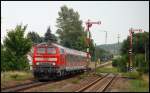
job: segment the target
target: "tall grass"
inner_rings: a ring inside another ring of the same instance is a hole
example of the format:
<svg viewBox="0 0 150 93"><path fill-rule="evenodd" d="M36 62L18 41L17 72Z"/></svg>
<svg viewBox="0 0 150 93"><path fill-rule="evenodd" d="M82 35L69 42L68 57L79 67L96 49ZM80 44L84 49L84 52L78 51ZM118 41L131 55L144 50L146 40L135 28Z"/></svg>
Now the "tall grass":
<svg viewBox="0 0 150 93"><path fill-rule="evenodd" d="M132 72L130 72L122 73L122 76L127 77L133 79L141 79L142 78L139 73L140 72L134 71Z"/></svg>
<svg viewBox="0 0 150 93"><path fill-rule="evenodd" d="M129 82L130 83L129 90L131 92L148 92L149 90L149 82L145 80L144 79L140 74L139 72L136 71L132 72L122 73L122 76L128 77L130 79Z"/></svg>
<svg viewBox="0 0 150 93"><path fill-rule="evenodd" d="M136 92L149 92L149 83L141 79L134 79L136 80L131 80L130 82L131 86L129 87L129 91Z"/></svg>
<svg viewBox="0 0 150 93"><path fill-rule="evenodd" d="M17 71L8 71L6 72L1 72L1 81L5 81L18 80L24 80L30 78L32 78L33 77L31 72Z"/></svg>
<svg viewBox="0 0 150 93"><path fill-rule="evenodd" d="M117 68L107 68L101 67L103 68L100 67L96 69L96 73L118 73L118 72Z"/></svg>

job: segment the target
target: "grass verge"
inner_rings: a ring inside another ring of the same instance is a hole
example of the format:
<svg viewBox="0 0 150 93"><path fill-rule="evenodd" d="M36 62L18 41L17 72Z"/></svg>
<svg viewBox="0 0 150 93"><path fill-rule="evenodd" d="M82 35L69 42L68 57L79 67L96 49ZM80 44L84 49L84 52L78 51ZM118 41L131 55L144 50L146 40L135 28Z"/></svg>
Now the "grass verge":
<svg viewBox="0 0 150 93"><path fill-rule="evenodd" d="M133 79L135 80L131 80L130 83L129 91L134 92L149 92L149 83L145 81L142 79Z"/></svg>
<svg viewBox="0 0 150 93"><path fill-rule="evenodd" d="M1 72L1 80L8 81L15 80L20 81L18 80L23 80L28 79L33 77L31 72L17 71L10 71L6 72Z"/></svg>
<svg viewBox="0 0 150 93"><path fill-rule="evenodd" d="M118 73L118 72L117 68L111 67L113 68L108 68L100 67L96 69L96 73Z"/></svg>
<svg viewBox="0 0 150 93"><path fill-rule="evenodd" d="M149 76L148 74L145 80L145 75L144 78L142 74L142 76L137 72L135 71L133 72L122 73L122 76L127 77L131 80L129 80L130 85L128 89L130 93L131 92L149 92L149 80L146 79L150 77Z"/></svg>
<svg viewBox="0 0 150 93"><path fill-rule="evenodd" d="M80 82L80 78L72 78L68 80L69 83L76 84Z"/></svg>
<svg viewBox="0 0 150 93"><path fill-rule="evenodd" d="M23 83L24 80L27 80L33 78L33 76L31 72L19 71L9 71L5 72L1 72L1 87L6 87L14 85Z"/></svg>
<svg viewBox="0 0 150 93"><path fill-rule="evenodd" d="M127 77L133 79L141 79L142 78L138 72L136 71L132 72L130 72L122 73L123 78L124 77Z"/></svg>

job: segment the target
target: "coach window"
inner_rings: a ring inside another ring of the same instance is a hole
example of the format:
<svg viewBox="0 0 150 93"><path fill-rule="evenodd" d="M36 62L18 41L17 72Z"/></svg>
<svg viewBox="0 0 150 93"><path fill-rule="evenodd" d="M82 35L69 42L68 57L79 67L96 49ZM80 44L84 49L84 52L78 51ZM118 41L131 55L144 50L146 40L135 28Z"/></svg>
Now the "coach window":
<svg viewBox="0 0 150 93"><path fill-rule="evenodd" d="M72 55L68 54L68 61L71 62L71 56Z"/></svg>
<svg viewBox="0 0 150 93"><path fill-rule="evenodd" d="M77 62L80 62L80 56L78 56L78 58Z"/></svg>
<svg viewBox="0 0 150 93"><path fill-rule="evenodd" d="M80 62L82 62L82 58L83 59L81 55L80 57Z"/></svg>
<svg viewBox="0 0 150 93"><path fill-rule="evenodd" d="M74 58L74 62L77 62L78 56L75 55Z"/></svg>
<svg viewBox="0 0 150 93"><path fill-rule="evenodd" d="M70 62L70 54L68 54L67 58L68 56L68 62Z"/></svg>
<svg viewBox="0 0 150 93"><path fill-rule="evenodd" d="M66 59L68 63L69 61L69 55L67 53Z"/></svg>
<svg viewBox="0 0 150 93"><path fill-rule="evenodd" d="M72 55L72 60L73 58L72 62L75 62L75 58L76 60L75 55Z"/></svg>
<svg viewBox="0 0 150 93"><path fill-rule="evenodd" d="M64 49L60 49L60 54L64 54Z"/></svg>
<svg viewBox="0 0 150 93"><path fill-rule="evenodd" d="M75 62L78 62L78 56L75 56Z"/></svg>
<svg viewBox="0 0 150 93"><path fill-rule="evenodd" d="M71 55L71 62L74 62L75 60L75 59L74 55Z"/></svg>
<svg viewBox="0 0 150 93"><path fill-rule="evenodd" d="M75 60L75 59L74 55L71 55L71 62L74 62Z"/></svg>
<svg viewBox="0 0 150 93"><path fill-rule="evenodd" d="M79 57L81 56L77 56L77 62L79 62Z"/></svg>
<svg viewBox="0 0 150 93"><path fill-rule="evenodd" d="M82 59L80 55L79 57L79 61L80 63Z"/></svg>
<svg viewBox="0 0 150 93"><path fill-rule="evenodd" d="M75 61L76 62L78 62L78 56L74 57L76 58Z"/></svg>

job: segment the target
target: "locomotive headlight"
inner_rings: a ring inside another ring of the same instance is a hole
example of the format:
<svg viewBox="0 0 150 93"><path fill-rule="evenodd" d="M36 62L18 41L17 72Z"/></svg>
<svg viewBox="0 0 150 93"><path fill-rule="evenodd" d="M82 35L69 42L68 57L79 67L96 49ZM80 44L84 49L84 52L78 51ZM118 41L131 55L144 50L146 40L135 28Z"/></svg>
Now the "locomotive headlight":
<svg viewBox="0 0 150 93"><path fill-rule="evenodd" d="M36 65L39 65L41 63L37 62Z"/></svg>
<svg viewBox="0 0 150 93"><path fill-rule="evenodd" d="M48 58L48 61L57 61L57 58Z"/></svg>
<svg viewBox="0 0 150 93"><path fill-rule="evenodd" d="M35 60L40 61L44 60L44 58L38 57L36 58L35 59Z"/></svg>
<svg viewBox="0 0 150 93"><path fill-rule="evenodd" d="M57 64L54 62L51 64L55 66Z"/></svg>

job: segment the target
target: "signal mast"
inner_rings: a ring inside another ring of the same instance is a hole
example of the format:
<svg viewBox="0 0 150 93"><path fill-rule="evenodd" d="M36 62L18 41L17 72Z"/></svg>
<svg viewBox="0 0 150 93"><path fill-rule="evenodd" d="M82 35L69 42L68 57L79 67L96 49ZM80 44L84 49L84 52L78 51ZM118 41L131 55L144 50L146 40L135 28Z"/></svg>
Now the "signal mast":
<svg viewBox="0 0 150 93"><path fill-rule="evenodd" d="M101 22L102 21L92 22L88 19L88 21L86 23L87 30L86 28L87 34L87 39L86 37L87 40L86 41L88 46L87 49L87 54L88 60L87 58L88 65L90 61L89 60L90 56L89 49L91 39L90 32L90 28L91 28L93 24L99 24L100 26Z"/></svg>
<svg viewBox="0 0 150 93"><path fill-rule="evenodd" d="M129 34L130 34L129 38L130 42L129 40L130 44L129 53L129 59L128 70L131 71L132 69L132 48L133 50L132 44L133 40L132 42L133 38L133 34L136 32L142 32L142 29L136 29L130 28L129 30Z"/></svg>

